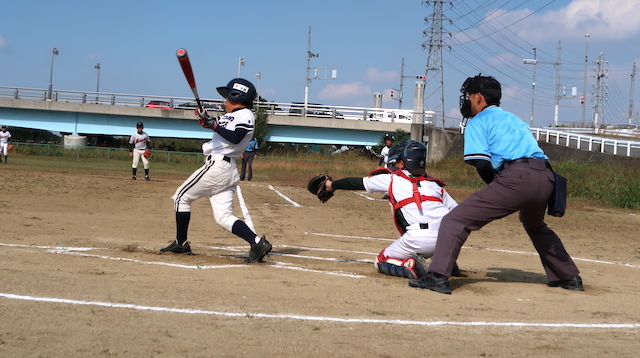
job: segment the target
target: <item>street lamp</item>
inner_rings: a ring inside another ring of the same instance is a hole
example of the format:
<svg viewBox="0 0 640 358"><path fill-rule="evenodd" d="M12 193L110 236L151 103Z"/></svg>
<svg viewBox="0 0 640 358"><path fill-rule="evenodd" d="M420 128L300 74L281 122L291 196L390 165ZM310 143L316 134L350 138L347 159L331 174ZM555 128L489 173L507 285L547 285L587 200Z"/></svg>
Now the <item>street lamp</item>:
<svg viewBox="0 0 640 358"><path fill-rule="evenodd" d="M53 65L54 55L58 55L59 54L58 50L54 47L53 46L51 56L50 75L49 85L48 89L47 98L50 102L52 99L52 83Z"/></svg>
<svg viewBox="0 0 640 358"><path fill-rule="evenodd" d="M100 75L101 66L100 63L98 63L93 67L98 70L97 80L96 95L96 104L98 104L99 89Z"/></svg>
<svg viewBox="0 0 640 358"><path fill-rule="evenodd" d="M243 58L241 57L239 57L238 64L238 76L236 77L240 78L241 68L245 63Z"/></svg>

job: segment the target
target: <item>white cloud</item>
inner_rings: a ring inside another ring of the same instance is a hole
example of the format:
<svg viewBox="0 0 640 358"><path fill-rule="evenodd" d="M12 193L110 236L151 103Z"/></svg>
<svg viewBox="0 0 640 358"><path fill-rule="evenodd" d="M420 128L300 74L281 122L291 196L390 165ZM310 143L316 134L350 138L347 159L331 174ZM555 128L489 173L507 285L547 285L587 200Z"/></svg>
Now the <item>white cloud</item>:
<svg viewBox="0 0 640 358"><path fill-rule="evenodd" d="M373 96L371 87L360 82L354 82L356 83L336 84L329 84L320 91L317 96L322 101L336 101L344 103L356 99L361 99Z"/></svg>
<svg viewBox="0 0 640 358"><path fill-rule="evenodd" d="M378 68L371 67L367 69L365 77L367 81L374 83L381 83L393 81L397 81L400 75L394 71L383 71Z"/></svg>

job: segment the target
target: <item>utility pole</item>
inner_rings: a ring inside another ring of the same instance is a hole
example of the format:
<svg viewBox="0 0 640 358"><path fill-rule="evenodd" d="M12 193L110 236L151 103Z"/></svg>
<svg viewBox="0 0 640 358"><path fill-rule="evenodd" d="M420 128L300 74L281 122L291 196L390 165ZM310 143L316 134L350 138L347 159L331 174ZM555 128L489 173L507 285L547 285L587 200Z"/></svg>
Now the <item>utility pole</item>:
<svg viewBox="0 0 640 358"><path fill-rule="evenodd" d="M315 57L319 57L319 53L311 53L311 25L308 28L308 45L306 65L306 69L305 80L306 80L304 102L304 111L303 115L306 115L308 104L309 90L309 86L312 79L310 77L309 72L312 68L314 71L314 79L320 79L324 80L337 78L337 70L334 68L328 68L310 67L310 59ZM319 70L325 70L323 77L319 77ZM327 72L329 69L331 72L331 77L328 79Z"/></svg>
<svg viewBox="0 0 640 358"><path fill-rule="evenodd" d="M531 106L530 123L530 127L533 127L534 119L534 101L535 97L536 71L537 60L536 47L533 47L534 59L533 79L532 84L532 95Z"/></svg>
<svg viewBox="0 0 640 358"><path fill-rule="evenodd" d="M561 55L561 41L558 41L558 56L556 64L556 94L555 99L554 122L554 126L556 127L558 126L559 106L559 99L560 77L560 67L561 61L560 63Z"/></svg>
<svg viewBox="0 0 640 358"><path fill-rule="evenodd" d="M630 100L628 117L629 123L630 124L632 123L633 111L634 106L633 103L634 87L636 68L636 63L634 62L631 76L630 95Z"/></svg>
<svg viewBox="0 0 640 358"><path fill-rule="evenodd" d="M584 72L583 95L581 100L582 108L582 125L583 127L585 123L586 103L586 95L587 79L588 57L588 42L590 35L585 33L586 43L585 59Z"/></svg>
<svg viewBox="0 0 640 358"><path fill-rule="evenodd" d="M426 6L433 6L433 11L430 17L424 17L425 23L430 23L430 28L423 31L423 37L429 37L429 41L422 43L422 50L428 49L428 53L424 76L427 78L429 71L434 71L439 73L439 81L438 85L440 90L440 105L442 120L442 127L445 127L444 87L443 84L444 80L443 75L442 52L443 42L443 34L446 33L450 35L450 33L444 31L443 22L444 18L443 11L443 3L447 3L453 7L452 1L436 0L421 1ZM447 19L451 23L451 19ZM426 88L426 79L425 86Z"/></svg>
<svg viewBox="0 0 640 358"><path fill-rule="evenodd" d="M593 117L594 133L598 134L598 123L599 119L602 115L602 104L604 91L603 78L607 76L604 72L604 59L603 52L600 52L599 60L595 62L598 66L598 72L596 78L596 95L594 107Z"/></svg>

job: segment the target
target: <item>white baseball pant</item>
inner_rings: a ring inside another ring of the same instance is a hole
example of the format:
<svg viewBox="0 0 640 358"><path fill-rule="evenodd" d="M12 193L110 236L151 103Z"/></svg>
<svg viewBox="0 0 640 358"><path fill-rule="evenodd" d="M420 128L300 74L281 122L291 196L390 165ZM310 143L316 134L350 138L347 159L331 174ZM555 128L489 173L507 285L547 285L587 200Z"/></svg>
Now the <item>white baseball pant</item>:
<svg viewBox="0 0 640 358"><path fill-rule="evenodd" d="M142 159L144 169L149 169L149 161L143 154L145 150L134 149L132 153L133 153L132 169L133 168L137 168L139 163L140 159Z"/></svg>

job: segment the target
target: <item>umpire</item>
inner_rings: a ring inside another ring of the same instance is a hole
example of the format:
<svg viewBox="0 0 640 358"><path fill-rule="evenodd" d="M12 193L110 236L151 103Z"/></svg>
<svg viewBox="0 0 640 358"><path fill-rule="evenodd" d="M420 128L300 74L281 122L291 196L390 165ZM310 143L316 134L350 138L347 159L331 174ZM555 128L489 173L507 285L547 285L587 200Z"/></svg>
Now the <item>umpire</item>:
<svg viewBox="0 0 640 358"><path fill-rule="evenodd" d="M434 255L426 276L409 281L408 285L447 294L451 293L448 278L452 273L462 246L471 232L478 230L490 222L520 211L520 220L538 253L549 281L548 286L580 291L584 290L579 271L557 235L545 224L544 219L547 204L552 194L555 180L548 159L530 132L529 126L515 115L500 108L501 86L495 78L478 75L465 81L461 88L460 107L463 118L464 148L464 161L475 167L479 175L488 185L468 197L442 219Z"/></svg>

